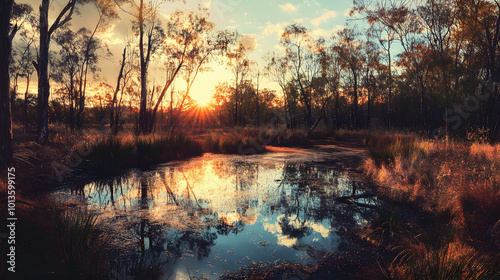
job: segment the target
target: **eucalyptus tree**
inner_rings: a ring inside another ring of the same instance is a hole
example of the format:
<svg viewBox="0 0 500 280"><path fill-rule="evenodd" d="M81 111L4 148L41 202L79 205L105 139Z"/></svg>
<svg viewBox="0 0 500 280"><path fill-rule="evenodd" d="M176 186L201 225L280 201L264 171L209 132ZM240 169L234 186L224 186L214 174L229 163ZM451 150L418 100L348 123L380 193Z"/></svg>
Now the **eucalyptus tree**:
<svg viewBox="0 0 500 280"><path fill-rule="evenodd" d="M109 105L110 109L110 124L116 133L120 125L120 120L122 112L122 104L123 98L127 91L127 87L130 83L133 76L134 72L138 67L134 63L135 58L138 54L130 48L130 44L127 44L124 48L120 64L120 68L117 80L116 86L113 92L112 98Z"/></svg>
<svg viewBox="0 0 500 280"><path fill-rule="evenodd" d="M31 15L28 20L27 24L23 25L20 30L20 40L16 40L15 45L16 53L11 63L17 64L16 68L18 72L15 74L25 79L25 83L23 111L23 120L26 133L28 130L30 121L28 115L28 109L30 105L29 88L33 73L35 69L32 63L36 58L38 50L36 43L37 35L33 30L36 21L32 15ZM17 91L17 86L14 87Z"/></svg>
<svg viewBox="0 0 500 280"><path fill-rule="evenodd" d="M12 154L12 146L11 142L12 138L11 122L10 91L10 84L9 69L12 41L17 31L17 26L11 27L12 8L14 4L14 0L2 0L0 7L0 166L3 170L10 162Z"/></svg>
<svg viewBox="0 0 500 280"><path fill-rule="evenodd" d="M323 47L323 39L316 40L310 37L307 28L297 24L293 24L286 27L281 37L280 43L285 49L285 57L287 62L291 67L291 72L293 84L297 86L297 91L299 94L299 99L305 108L305 116L306 122L309 127L313 125L312 114L314 103L314 99L313 95L316 89L314 87L314 81L321 73L321 66L319 52Z"/></svg>
<svg viewBox="0 0 500 280"><path fill-rule="evenodd" d="M38 78L38 95L37 124L38 143L47 143L49 134L48 121L48 113L50 90L48 65L49 63L49 47L51 38L55 31L71 21L78 0L69 0L58 13L53 22L49 27L49 14L50 0L42 0L39 10L39 54L38 61L34 63L37 70Z"/></svg>
<svg viewBox="0 0 500 280"><path fill-rule="evenodd" d="M393 58L392 53L394 41L398 41L406 53L410 54L417 50L421 45L421 39L419 38L422 28L421 21L416 12L416 1L408 0L354 0L354 11L359 12L364 15L367 21L370 25L373 33L377 34L380 44L386 53L388 72L388 88L386 104L386 125L389 129L394 121L393 112L393 99L394 95L393 76ZM416 76L422 78L423 73L416 60L411 60L413 56L408 56L409 59L407 67L411 67ZM423 83L417 83L418 88L422 101L425 89Z"/></svg>
<svg viewBox="0 0 500 280"><path fill-rule="evenodd" d="M338 45L334 46L338 56L338 62L347 75L345 77L345 85L344 90L350 93L351 97L351 119L355 128L361 128L361 118L359 110L359 103L360 89L363 67L366 59L363 52L363 46L359 39L360 34L353 29L346 28L338 32Z"/></svg>
<svg viewBox="0 0 500 280"><path fill-rule="evenodd" d="M59 31L55 33L54 40L60 47L59 54L59 58L55 60L54 67L51 77L57 82L61 83L66 89L68 97L69 107L69 124L72 130L73 128L82 129L83 116L85 108L85 97L88 72L94 73L98 72L99 52L102 47L100 40L94 36L96 31L92 32L85 28L82 28L75 32L67 28L63 28Z"/></svg>
<svg viewBox="0 0 500 280"><path fill-rule="evenodd" d="M233 122L235 126L241 124L242 112L243 94L245 90L246 77L250 71L250 66L251 62L247 56L247 50L241 43L227 55L229 60L228 65L235 77L234 91L233 100L234 107Z"/></svg>
<svg viewBox="0 0 500 280"><path fill-rule="evenodd" d="M15 4L13 0L2 0L0 3L0 168L4 168L10 163L12 156L12 121L10 95L10 67L12 46L12 42L22 23L18 20L24 17L24 15L30 11L31 7L27 4L19 5Z"/></svg>
<svg viewBox="0 0 500 280"><path fill-rule="evenodd" d="M157 113L160 105L163 101L168 91L173 92L172 87L175 80L179 78L183 79L186 86L185 90L176 104L175 112L171 112L172 117L171 124L172 124L171 131L173 133L178 124L178 119L181 114L188 99L192 87L200 72L210 70L207 66L214 57L227 54L228 49L234 42L235 38L235 34L225 31L213 32L215 25L207 20L208 12L205 8L198 11L177 11L170 16L166 24L166 36L162 42L162 48L160 56L164 62L165 76L165 81L157 98L151 97L149 107L147 114L147 132L153 132ZM173 111L174 98L172 93L170 100L170 106Z"/></svg>
<svg viewBox="0 0 500 280"><path fill-rule="evenodd" d="M291 105L289 102L289 89L288 84L290 77L291 65L287 62L286 58L274 52L268 54L266 58L267 62L265 69L265 73L268 78L272 81L278 84L282 92L283 98L283 110L285 123L287 127L291 128L290 118L291 112Z"/></svg>

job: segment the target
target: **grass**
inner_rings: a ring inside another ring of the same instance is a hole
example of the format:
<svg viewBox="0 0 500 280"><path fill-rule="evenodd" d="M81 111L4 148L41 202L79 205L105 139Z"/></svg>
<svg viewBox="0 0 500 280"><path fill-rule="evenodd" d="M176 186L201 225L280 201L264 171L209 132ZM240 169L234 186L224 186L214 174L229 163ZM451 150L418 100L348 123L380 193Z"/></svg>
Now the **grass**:
<svg viewBox="0 0 500 280"><path fill-rule="evenodd" d="M44 202L34 206L18 203L16 209L18 220L16 227L16 275L22 279L106 279L108 272L108 260L106 250L106 240L96 227L97 216L87 212L70 211L66 208L59 206L55 206L49 202Z"/></svg>
<svg viewBox="0 0 500 280"><path fill-rule="evenodd" d="M267 150L265 146L254 133L237 133L236 131L232 131L232 132L220 134L215 134L213 133L207 137L203 143L203 151L218 154L238 154L245 155L258 154L266 152Z"/></svg>
<svg viewBox="0 0 500 280"><path fill-rule="evenodd" d="M161 137L145 137L136 139L134 143L135 145L137 154L139 158L139 162L140 166L148 166L169 161L182 159L190 157L197 156L202 154L202 147L198 142L186 137L182 135L177 136Z"/></svg>
<svg viewBox="0 0 500 280"><path fill-rule="evenodd" d="M374 161L377 166L381 166L383 164L389 164L394 163L397 156L409 157L412 153L417 152L417 148L415 144L416 139L415 136L398 134L392 135L387 134L383 135L369 134L365 136L365 143L369 146L368 154Z"/></svg>
<svg viewBox="0 0 500 280"><path fill-rule="evenodd" d="M201 146L198 142L182 136L146 136L133 139L110 137L105 138L92 144L89 155L83 158L82 163L76 167L79 171L91 172L101 174L118 174L132 168L146 168L158 164L174 160L178 160L203 154Z"/></svg>
<svg viewBox="0 0 500 280"><path fill-rule="evenodd" d="M289 147L293 147L310 146L311 142L306 138L306 134L301 130L283 129L270 129L262 132L262 138L267 144L272 146Z"/></svg>
<svg viewBox="0 0 500 280"><path fill-rule="evenodd" d="M379 216L379 221L373 224L371 239L393 252L396 256L385 269L393 279L498 279L500 275L500 161L498 146L475 143L436 142L403 135L372 135L368 142L370 158L364 163L364 172L378 187L378 194L385 202Z"/></svg>
<svg viewBox="0 0 500 280"><path fill-rule="evenodd" d="M281 129L274 129L264 128L260 129L254 128L234 128L234 129L216 133L214 132L204 138L203 149L206 152L228 154L236 154L247 155L263 153L267 151L266 146L279 146L284 147L307 146L311 145L311 142L305 137L305 133L299 130Z"/></svg>

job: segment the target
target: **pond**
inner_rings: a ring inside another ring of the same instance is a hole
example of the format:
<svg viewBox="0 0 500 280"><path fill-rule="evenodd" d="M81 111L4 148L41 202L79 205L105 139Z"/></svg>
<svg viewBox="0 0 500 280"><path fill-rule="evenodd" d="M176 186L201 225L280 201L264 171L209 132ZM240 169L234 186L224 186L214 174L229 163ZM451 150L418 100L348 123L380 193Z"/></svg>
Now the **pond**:
<svg viewBox="0 0 500 280"><path fill-rule="evenodd" d="M362 206L337 202L335 198L358 194L364 191L362 184L330 166L325 158L306 150L297 150L293 152L247 156L206 154L186 161L164 164L147 171L134 170L120 177L103 179L86 184L76 185L53 192L51 196L55 201L71 205L74 210L92 211L98 214L98 227L107 234L112 248L113 276L119 279L144 273L163 275L159 279L188 279L193 276L205 279L217 279L225 273L234 272L242 267L257 263L275 264L285 262L308 264L320 260L325 252L334 252L342 246L347 246L352 232L368 224L375 212L369 206L378 203L374 198L358 199Z"/></svg>

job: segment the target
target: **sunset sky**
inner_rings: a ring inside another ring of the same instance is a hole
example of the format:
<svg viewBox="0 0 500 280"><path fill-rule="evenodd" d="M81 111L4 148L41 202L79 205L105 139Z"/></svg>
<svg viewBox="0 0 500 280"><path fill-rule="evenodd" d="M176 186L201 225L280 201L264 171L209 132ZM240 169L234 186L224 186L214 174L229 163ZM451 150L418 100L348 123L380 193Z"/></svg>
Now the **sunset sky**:
<svg viewBox="0 0 500 280"><path fill-rule="evenodd" d="M299 23L305 26L315 36L329 37L345 25L349 10L352 5L352 1L311 0L304 1L236 0L205 0L199 1L187 0L185 4L181 1L173 2L165 1L160 8L160 14L164 16L170 14L178 9L196 10L199 5L209 8L210 20L216 24L216 30L235 30L242 35L245 45L256 49L249 53L249 57L258 63L261 70L265 65L263 58L266 53L273 51L280 52L279 37L286 26L292 23ZM118 74L121 55L125 42L133 36L131 29L130 16L123 12L119 12L120 18L107 23L106 30L101 31L98 36L106 42L113 56L100 59L101 72L97 82L106 82L114 86ZM226 67L211 63L213 71L200 74L195 82L191 96L202 103L208 102L212 95L214 87L220 82L231 81L232 77ZM82 26L92 30L97 21L98 15L94 7L87 5L79 8L79 14L74 16L71 22L72 28L76 30ZM62 8L66 2L65 0L53 0L49 14L53 22L54 17ZM149 78L159 84L163 73L156 73L152 68ZM264 78L260 86L277 89L276 85ZM24 3L30 3L37 11L41 1L28 0ZM50 50L56 50L57 46L53 41ZM130 8L125 4L124 9ZM35 86L31 91L36 92Z"/></svg>

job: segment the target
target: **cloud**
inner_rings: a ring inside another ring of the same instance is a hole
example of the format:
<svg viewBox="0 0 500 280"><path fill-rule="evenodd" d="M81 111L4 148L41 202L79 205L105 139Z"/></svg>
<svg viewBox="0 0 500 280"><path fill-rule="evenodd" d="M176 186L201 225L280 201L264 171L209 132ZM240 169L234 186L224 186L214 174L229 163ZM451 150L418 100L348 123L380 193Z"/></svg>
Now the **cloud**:
<svg viewBox="0 0 500 280"><path fill-rule="evenodd" d="M264 36L265 35L270 35L276 33L279 38L282 34L286 26L287 26L291 23L287 22L282 22L274 24L270 23L272 22L267 22L262 32Z"/></svg>
<svg viewBox="0 0 500 280"><path fill-rule="evenodd" d="M326 21L331 18L335 18L337 16L337 12L332 10L325 10L325 12L320 16L319 17L312 20L311 19L311 24L315 26L318 26Z"/></svg>
<svg viewBox="0 0 500 280"><path fill-rule="evenodd" d="M255 34L243 34L241 38L241 43L245 49L250 50L255 50L257 46L257 39Z"/></svg>
<svg viewBox="0 0 500 280"><path fill-rule="evenodd" d="M123 44L124 42L119 37L117 33L121 32L120 31L120 30L116 28L116 24L112 24L107 28L102 31L99 35L100 39L105 43L109 45L114 45Z"/></svg>
<svg viewBox="0 0 500 280"><path fill-rule="evenodd" d="M209 0L204 0L206 1L203 1L200 3L203 8L210 8L212 3L211 2L213 1Z"/></svg>
<svg viewBox="0 0 500 280"><path fill-rule="evenodd" d="M296 6L290 3L287 3L283 5L279 5L279 6L282 11L291 12L296 12L298 10Z"/></svg>
<svg viewBox="0 0 500 280"><path fill-rule="evenodd" d="M330 29L328 29L318 28L310 31L311 38L312 37L329 37L335 34L339 31L346 27L343 25L336 25L336 26Z"/></svg>

